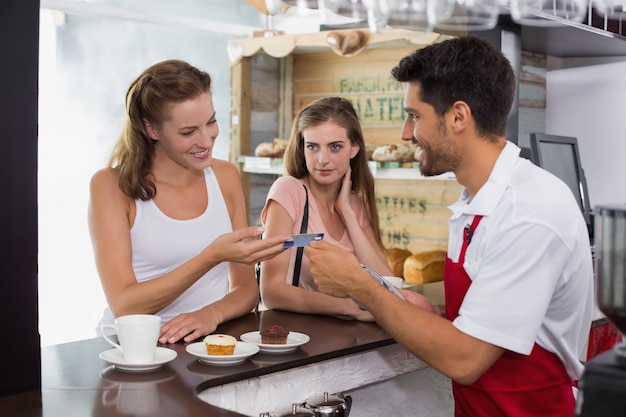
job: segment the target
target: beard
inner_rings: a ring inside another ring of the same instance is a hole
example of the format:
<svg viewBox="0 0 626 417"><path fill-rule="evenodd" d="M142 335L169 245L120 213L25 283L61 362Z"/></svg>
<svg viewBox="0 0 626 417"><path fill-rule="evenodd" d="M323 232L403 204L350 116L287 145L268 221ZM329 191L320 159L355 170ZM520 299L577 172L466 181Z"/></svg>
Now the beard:
<svg viewBox="0 0 626 417"><path fill-rule="evenodd" d="M453 172L459 165L461 160L456 145L450 139L447 134L447 129L442 121L439 126L439 135L436 137L431 137L429 141L420 141L421 152L419 169L422 175L427 176L434 176L443 174L449 172Z"/></svg>

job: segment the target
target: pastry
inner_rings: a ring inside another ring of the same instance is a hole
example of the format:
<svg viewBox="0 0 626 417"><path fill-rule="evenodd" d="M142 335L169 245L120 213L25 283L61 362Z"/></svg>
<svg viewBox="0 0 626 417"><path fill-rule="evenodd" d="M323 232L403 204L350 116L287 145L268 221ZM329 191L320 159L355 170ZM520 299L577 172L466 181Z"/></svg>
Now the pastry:
<svg viewBox="0 0 626 417"><path fill-rule="evenodd" d="M343 41L341 45L341 55L347 57L355 55L363 50L367 45L368 40L369 36L365 32L361 30L356 29L348 32Z"/></svg>
<svg viewBox="0 0 626 417"><path fill-rule="evenodd" d="M369 36L364 30L355 29L348 31L333 31L328 34L326 38L326 42L334 53L341 56L349 57L357 54L366 48Z"/></svg>
<svg viewBox="0 0 626 417"><path fill-rule="evenodd" d="M389 265L392 271L394 276L399 277L403 277L404 271L404 263L406 258L413 254L408 250L400 248L393 247L384 251Z"/></svg>
<svg viewBox="0 0 626 417"><path fill-rule="evenodd" d="M383 145L376 148L372 154L372 160L380 162L402 162L413 161L415 151L414 146L410 146L406 144L392 144L388 145Z"/></svg>
<svg viewBox="0 0 626 417"><path fill-rule="evenodd" d="M279 138L275 138L272 142L263 142L256 146L255 151L255 156L260 157L282 158L284 154L288 141L289 140Z"/></svg>
<svg viewBox="0 0 626 417"><path fill-rule="evenodd" d="M278 325L274 325L260 331L261 339L262 344L286 344L289 331L283 327Z"/></svg>
<svg viewBox="0 0 626 417"><path fill-rule="evenodd" d="M213 334L205 337L204 342L206 346L208 355L233 355L237 340L233 336L221 334Z"/></svg>
<svg viewBox="0 0 626 417"><path fill-rule="evenodd" d="M406 282L416 284L424 284L443 280L443 275L446 257L446 251L434 250L417 253L407 257L404 262L403 278Z"/></svg>

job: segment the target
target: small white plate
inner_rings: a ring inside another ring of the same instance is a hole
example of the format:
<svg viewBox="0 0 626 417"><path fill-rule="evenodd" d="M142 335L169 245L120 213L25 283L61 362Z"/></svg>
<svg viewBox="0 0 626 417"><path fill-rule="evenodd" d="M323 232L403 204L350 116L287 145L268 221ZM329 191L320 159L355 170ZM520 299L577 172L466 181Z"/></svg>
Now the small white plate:
<svg viewBox="0 0 626 417"><path fill-rule="evenodd" d="M157 347L152 361L145 363L130 363L126 361L122 353L119 349L115 348L100 353L99 357L105 361L114 365L118 370L133 372L144 372L159 369L162 365L171 361L177 357L177 352L169 348Z"/></svg>
<svg viewBox="0 0 626 417"><path fill-rule="evenodd" d="M197 357L201 362L213 365L232 365L242 363L249 357L259 352L259 347L253 344L239 341L237 341L235 347L234 355L208 355L205 343L203 342L198 342L191 344L186 347L186 351L192 355Z"/></svg>
<svg viewBox="0 0 626 417"><path fill-rule="evenodd" d="M245 333L240 336L241 340L257 345L259 347L261 352L270 353L286 353L294 351L300 346L310 341L310 336L303 333L290 331L288 335L286 344L265 344L261 343L260 331L254 331L252 332Z"/></svg>

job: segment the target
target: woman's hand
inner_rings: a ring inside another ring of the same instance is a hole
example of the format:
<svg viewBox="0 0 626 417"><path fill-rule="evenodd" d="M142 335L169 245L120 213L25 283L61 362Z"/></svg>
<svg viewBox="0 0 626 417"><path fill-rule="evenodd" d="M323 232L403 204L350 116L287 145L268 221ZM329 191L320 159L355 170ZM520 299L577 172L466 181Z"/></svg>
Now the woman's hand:
<svg viewBox="0 0 626 417"><path fill-rule="evenodd" d="M365 322L371 322L375 321L374 317L369 311L365 310L360 307L352 300L348 299L347 301L351 304L349 312L346 316L347 318Z"/></svg>
<svg viewBox="0 0 626 417"><path fill-rule="evenodd" d="M340 216L344 219L346 215L354 211L353 210L351 204L351 168L349 165L348 168L342 180L341 187L337 196L335 203L335 207Z"/></svg>
<svg viewBox="0 0 626 417"><path fill-rule="evenodd" d="M159 342L163 344L168 343L175 343L182 339L186 342L190 342L213 332L223 320L220 312L209 307L190 313L181 314L162 325L159 338Z"/></svg>
<svg viewBox="0 0 626 417"><path fill-rule="evenodd" d="M219 262L227 261L248 264L254 264L260 261L272 258L285 250L284 242L292 240L291 235L275 237L266 239L253 239L261 236L264 230L264 227L249 227L220 236L209 246Z"/></svg>
<svg viewBox="0 0 626 417"><path fill-rule="evenodd" d="M432 303L423 295L413 291L405 289L398 289L408 302L420 308L434 313L440 316L440 312L438 308L432 305Z"/></svg>

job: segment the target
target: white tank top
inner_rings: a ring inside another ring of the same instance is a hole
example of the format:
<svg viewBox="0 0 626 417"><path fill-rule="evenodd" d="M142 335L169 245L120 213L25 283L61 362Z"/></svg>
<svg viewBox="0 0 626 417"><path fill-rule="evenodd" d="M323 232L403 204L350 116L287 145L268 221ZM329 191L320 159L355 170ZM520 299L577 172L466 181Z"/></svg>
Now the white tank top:
<svg viewBox="0 0 626 417"><path fill-rule="evenodd" d="M134 224L131 229L132 266L138 282L146 281L164 275L197 255L220 235L232 232L232 223L225 202L214 173L210 167L204 170L208 199L207 208L199 217L187 220L176 220L165 215L152 200L146 201L136 200L136 215ZM164 323L180 314L195 311L224 297L229 290L228 269L228 262L222 262L209 271L168 306L156 313ZM114 318L110 309L106 308L101 323L113 324Z"/></svg>

